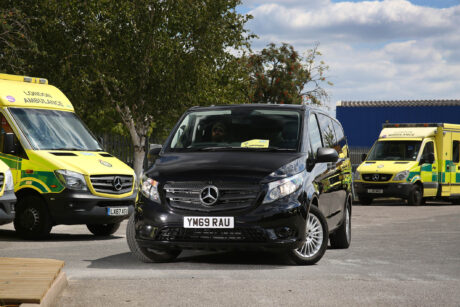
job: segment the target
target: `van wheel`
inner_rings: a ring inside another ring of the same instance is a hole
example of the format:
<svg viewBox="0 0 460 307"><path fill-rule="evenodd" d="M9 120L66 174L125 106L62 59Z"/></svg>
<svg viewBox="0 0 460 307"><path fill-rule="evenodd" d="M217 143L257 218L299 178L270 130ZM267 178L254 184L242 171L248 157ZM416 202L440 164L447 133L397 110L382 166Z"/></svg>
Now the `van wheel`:
<svg viewBox="0 0 460 307"><path fill-rule="evenodd" d="M323 256L327 248L328 238L328 229L326 219L316 206L311 206L306 225L306 239L300 248L289 251L288 258L295 263L301 265L312 265L319 261Z"/></svg>
<svg viewBox="0 0 460 307"><path fill-rule="evenodd" d="M168 262L173 260L178 257L181 252L182 251L178 249L161 251L159 250L155 250L142 247L137 243L135 236L135 229L134 214L132 214L128 221L126 231L126 235L128 246L130 250L134 255L138 259L143 262L147 263L158 262Z"/></svg>
<svg viewBox="0 0 460 307"><path fill-rule="evenodd" d="M414 206L418 206L422 205L423 201L422 193L421 189L419 185L415 184L416 185L413 185L408 197L407 201L408 205Z"/></svg>
<svg viewBox="0 0 460 307"><path fill-rule="evenodd" d="M371 197L363 196L358 196L360 204L365 205L366 205L366 206L371 204L373 200Z"/></svg>
<svg viewBox="0 0 460 307"><path fill-rule="evenodd" d="M14 227L20 237L27 239L38 240L47 238L49 235L53 225L44 200L40 196L34 195L27 195L18 199L16 207L16 215L14 221Z"/></svg>
<svg viewBox="0 0 460 307"><path fill-rule="evenodd" d="M90 232L97 236L108 236L113 234L119 229L120 225L120 223L111 223L107 224L87 224L87 227Z"/></svg>
<svg viewBox="0 0 460 307"><path fill-rule="evenodd" d="M351 210L350 205L347 204L345 214L344 220L342 224L334 233L330 235L330 243L332 248L341 249L345 249L349 247L351 242Z"/></svg>

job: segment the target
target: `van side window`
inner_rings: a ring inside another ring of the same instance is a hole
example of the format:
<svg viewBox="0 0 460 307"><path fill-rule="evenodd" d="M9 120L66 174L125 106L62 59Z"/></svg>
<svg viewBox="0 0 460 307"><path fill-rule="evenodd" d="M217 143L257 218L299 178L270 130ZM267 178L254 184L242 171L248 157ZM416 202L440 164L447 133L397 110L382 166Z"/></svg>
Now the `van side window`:
<svg viewBox="0 0 460 307"><path fill-rule="evenodd" d="M337 140L336 139L333 126L332 121L329 117L321 114L317 114L321 130L321 133L324 146L327 147L333 148L335 145Z"/></svg>
<svg viewBox="0 0 460 307"><path fill-rule="evenodd" d="M460 161L460 141L453 141L453 154L452 159L454 163L459 163Z"/></svg>
<svg viewBox="0 0 460 307"><path fill-rule="evenodd" d="M334 148L336 149L339 154L343 152L344 147L347 145L346 140L343 129L339 123L333 120L332 122L333 122L334 129L337 141Z"/></svg>
<svg viewBox="0 0 460 307"><path fill-rule="evenodd" d="M315 115L310 115L308 123L308 132L310 139L310 151L311 149L310 155L315 159L316 155L318 148L322 147L321 135L319 129L317 120Z"/></svg>
<svg viewBox="0 0 460 307"><path fill-rule="evenodd" d="M428 161L430 153L434 155L434 147L433 142L427 142L425 145L422 155L421 160L425 161ZM428 162L424 162L426 163Z"/></svg>

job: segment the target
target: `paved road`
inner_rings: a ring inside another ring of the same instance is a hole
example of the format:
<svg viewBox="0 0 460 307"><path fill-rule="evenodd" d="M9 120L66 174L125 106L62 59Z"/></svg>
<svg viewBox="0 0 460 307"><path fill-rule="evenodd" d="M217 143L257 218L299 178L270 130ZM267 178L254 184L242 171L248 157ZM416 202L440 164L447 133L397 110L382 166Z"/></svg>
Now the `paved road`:
<svg viewBox="0 0 460 307"><path fill-rule="evenodd" d="M381 202L371 206L354 206L352 221L352 246L347 250L336 250L328 249L324 257L317 265L304 267L287 265L276 255L261 253L184 252L175 263L159 264L146 264L138 262L129 252L124 236L125 222L115 235L106 239L99 239L89 234L85 226L60 226L53 228L51 240L43 242L22 241L15 236L11 225L0 226L0 257L41 257L65 260L69 286L59 299L58 306L159 306L182 305L278 306L282 305L373 306L403 305L408 306L460 306L460 207L447 204L433 203L420 207L409 207L397 202Z"/></svg>

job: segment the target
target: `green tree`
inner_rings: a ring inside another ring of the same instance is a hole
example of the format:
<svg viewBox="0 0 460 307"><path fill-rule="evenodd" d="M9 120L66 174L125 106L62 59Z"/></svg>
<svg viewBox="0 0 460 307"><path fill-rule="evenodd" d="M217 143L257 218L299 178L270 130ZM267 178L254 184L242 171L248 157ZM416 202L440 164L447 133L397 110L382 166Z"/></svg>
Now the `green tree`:
<svg viewBox="0 0 460 307"><path fill-rule="evenodd" d="M19 8L29 16L37 16L30 27L34 29L36 41L41 54L26 57L26 62L31 63L30 75L39 75L47 78L66 93L79 111L86 117L115 126L119 117L131 137L134 147L134 168L137 175L141 173L144 156L144 146L146 138L153 131L162 134L158 129L169 127L188 106L236 102L231 96L235 91L231 83L233 74L240 68L235 63L236 59L229 50L237 50L247 47L251 36L243 26L250 17L237 13L235 9L241 0L177 0L173 1L147 0L88 1L70 0L17 1L6 0L12 7Z"/></svg>
<svg viewBox="0 0 460 307"><path fill-rule="evenodd" d="M321 55L317 43L312 49L308 49L305 56L300 55L291 45L284 43L279 47L272 43L268 47L257 53L245 56L242 60L246 67L248 72L248 78L247 82L248 86L247 95L250 103L256 103L300 104L305 100L315 104L321 104L321 100L325 99L329 96L323 86L326 84L331 85L333 84L327 80L325 74L329 67L321 60L318 64L318 59Z"/></svg>

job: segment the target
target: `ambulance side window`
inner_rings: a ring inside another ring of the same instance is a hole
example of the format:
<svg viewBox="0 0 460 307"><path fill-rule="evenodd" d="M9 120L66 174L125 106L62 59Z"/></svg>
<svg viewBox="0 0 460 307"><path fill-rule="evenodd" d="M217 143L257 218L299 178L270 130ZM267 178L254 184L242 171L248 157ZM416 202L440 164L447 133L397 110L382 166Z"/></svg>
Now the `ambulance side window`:
<svg viewBox="0 0 460 307"><path fill-rule="evenodd" d="M427 144L426 142L420 161L422 161L424 163L428 163L430 155L430 152L434 157L434 149L433 142L428 142Z"/></svg>
<svg viewBox="0 0 460 307"><path fill-rule="evenodd" d="M453 154L452 159L454 163L459 163L460 161L460 141L453 141Z"/></svg>
<svg viewBox="0 0 460 307"><path fill-rule="evenodd" d="M17 143L17 151L14 156L18 156L23 158L27 158L27 156L24 151L17 138L14 134L14 132L7 120L1 112L0 114L0 122L1 126L0 133L0 152L4 152L4 150L5 138L7 134L13 134L14 136L14 141L16 145Z"/></svg>

